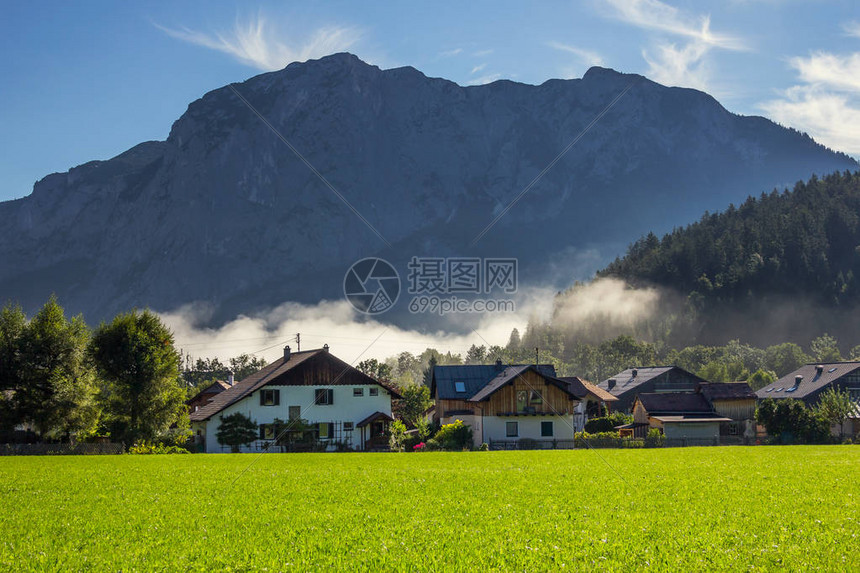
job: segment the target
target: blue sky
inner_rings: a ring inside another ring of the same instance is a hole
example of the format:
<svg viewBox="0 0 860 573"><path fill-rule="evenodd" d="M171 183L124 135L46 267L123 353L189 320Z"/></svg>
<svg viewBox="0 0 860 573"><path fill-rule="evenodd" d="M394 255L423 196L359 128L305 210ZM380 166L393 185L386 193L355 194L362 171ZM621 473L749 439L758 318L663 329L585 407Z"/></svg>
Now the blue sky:
<svg viewBox="0 0 860 573"><path fill-rule="evenodd" d="M536 84L551 78L579 78L593 64L641 74L662 83L702 89L714 95L732 112L765 116L808 133L826 145L860 158L860 10L852 1L791 1L661 2L657 0L588 0L581 2L453 2L447 3L359 2L232 3L162 2L6 3L0 9L0 121L0 201L28 195L36 179L94 159L109 159L141 141L166 138L171 125L192 101L208 91L290 63L347 50L382 68L410 65L431 76L445 77L463 85L485 83L502 78Z"/></svg>

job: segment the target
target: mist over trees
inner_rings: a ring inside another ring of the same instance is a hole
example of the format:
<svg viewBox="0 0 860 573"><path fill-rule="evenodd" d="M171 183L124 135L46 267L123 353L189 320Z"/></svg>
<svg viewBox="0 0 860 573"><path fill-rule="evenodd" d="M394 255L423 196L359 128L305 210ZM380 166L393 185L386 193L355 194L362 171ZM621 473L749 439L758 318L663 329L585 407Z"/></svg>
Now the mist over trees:
<svg viewBox="0 0 860 573"><path fill-rule="evenodd" d="M860 172L844 172L797 183L792 191L764 193L718 214L705 213L700 221L659 238L651 233L631 245L626 254L598 273L598 278L619 278L635 288L654 287L682 296L683 304L673 311L663 310L663 316L671 319L664 334L677 347L685 340L718 345L737 337L762 346L787 341L803 344L825 330L844 340L854 335L854 324L860 315Z"/></svg>

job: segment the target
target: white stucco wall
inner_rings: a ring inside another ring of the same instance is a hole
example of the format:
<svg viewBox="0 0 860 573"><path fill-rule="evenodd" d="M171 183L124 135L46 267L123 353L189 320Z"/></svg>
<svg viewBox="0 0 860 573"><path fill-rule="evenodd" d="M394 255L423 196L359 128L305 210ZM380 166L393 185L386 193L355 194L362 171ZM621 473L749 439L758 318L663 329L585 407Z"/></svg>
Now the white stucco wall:
<svg viewBox="0 0 860 573"><path fill-rule="evenodd" d="M492 441L515 440L526 438L538 440L549 440L553 439L564 440L574 440L575 415L557 416L548 415L546 416L490 416L484 417L484 432L483 441L488 442ZM553 437L541 436L541 424L544 420L553 422ZM518 435L514 437L507 437L506 432L506 422L518 422Z"/></svg>
<svg viewBox="0 0 860 573"><path fill-rule="evenodd" d="M260 389L214 416L206 422L204 432L205 436L206 452L213 453L229 451L229 447L223 447L217 442L216 433L220 423L220 416L226 416L239 412L247 416L258 425L273 423L276 418L285 421L289 420L289 406L301 406L301 417L310 423L327 422L352 422L354 427L352 434L352 448L357 449L363 447L360 428L356 427L359 422L376 412L382 412L391 416L391 397L387 390L380 386L339 386L272 386L263 388L280 390L280 397L278 406L260 406ZM314 405L315 393L317 389L333 389L333 405ZM353 388L364 388L363 396L356 398L353 394ZM369 390L373 387L378 388L378 396L369 396ZM201 424L194 424L191 429L196 433ZM365 430L365 439L369 438L369 430ZM243 446L242 451L250 451Z"/></svg>

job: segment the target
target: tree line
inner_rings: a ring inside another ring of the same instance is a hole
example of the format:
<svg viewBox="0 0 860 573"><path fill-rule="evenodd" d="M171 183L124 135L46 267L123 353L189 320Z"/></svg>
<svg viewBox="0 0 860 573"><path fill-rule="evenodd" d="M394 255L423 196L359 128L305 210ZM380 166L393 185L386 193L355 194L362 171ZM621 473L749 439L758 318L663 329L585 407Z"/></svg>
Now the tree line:
<svg viewBox="0 0 860 573"><path fill-rule="evenodd" d="M54 296L29 320L19 305L6 304L0 312L0 431L7 434L24 427L43 440L77 441L99 436L129 445L162 437L173 432L180 440L187 433L186 392L180 374L180 357L174 346L173 335L156 314L148 310L122 313L92 331L80 315L68 318Z"/></svg>

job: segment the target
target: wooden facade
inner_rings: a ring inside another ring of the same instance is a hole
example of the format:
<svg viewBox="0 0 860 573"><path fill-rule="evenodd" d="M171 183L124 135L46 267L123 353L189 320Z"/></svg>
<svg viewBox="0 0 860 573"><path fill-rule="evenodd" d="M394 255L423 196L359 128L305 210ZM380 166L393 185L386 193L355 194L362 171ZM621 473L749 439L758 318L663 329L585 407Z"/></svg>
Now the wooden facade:
<svg viewBox="0 0 860 573"><path fill-rule="evenodd" d="M464 400L437 399L436 406L439 418L444 419L452 416L477 414L483 416L540 415L570 415L579 401L556 385L551 383L535 371L529 370L520 375L491 395L485 401L477 402Z"/></svg>
<svg viewBox="0 0 860 573"><path fill-rule="evenodd" d="M714 400L712 404L717 414L724 417L730 418L736 421L742 421L755 418L756 404L756 398L743 400Z"/></svg>

